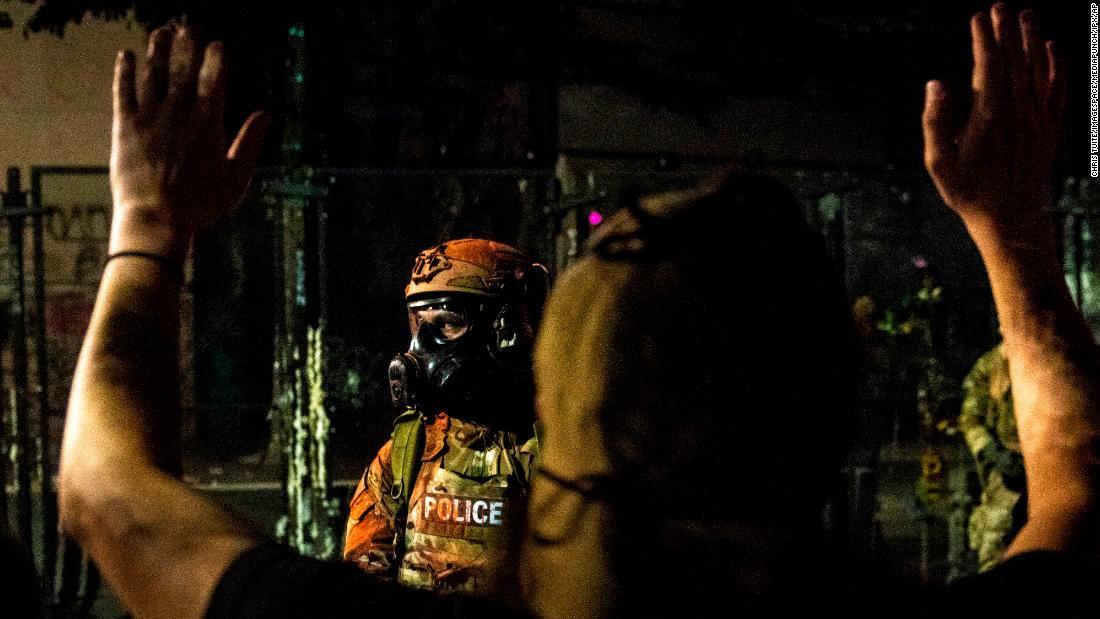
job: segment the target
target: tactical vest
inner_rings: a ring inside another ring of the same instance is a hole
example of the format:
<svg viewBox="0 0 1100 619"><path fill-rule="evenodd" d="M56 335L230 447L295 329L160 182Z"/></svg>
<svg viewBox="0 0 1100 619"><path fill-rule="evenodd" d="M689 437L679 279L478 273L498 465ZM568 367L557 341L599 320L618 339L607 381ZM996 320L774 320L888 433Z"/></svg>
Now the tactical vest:
<svg viewBox="0 0 1100 619"><path fill-rule="evenodd" d="M511 433L488 432L486 428L451 418L444 440L446 447L436 458L423 462L425 429L417 413L405 412L395 422L391 460L393 479L390 496L394 503L395 548L398 581L406 585L448 592L455 591L471 592L477 590L487 575L488 568L502 550L504 527L511 514L511 504L526 495L537 449L536 438L517 445Z"/></svg>

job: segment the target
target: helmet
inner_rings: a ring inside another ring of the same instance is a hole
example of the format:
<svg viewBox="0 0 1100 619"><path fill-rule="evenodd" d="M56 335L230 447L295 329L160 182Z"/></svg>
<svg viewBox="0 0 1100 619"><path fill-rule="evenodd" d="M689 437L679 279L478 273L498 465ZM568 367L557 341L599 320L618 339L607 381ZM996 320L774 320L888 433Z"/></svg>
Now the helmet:
<svg viewBox="0 0 1100 619"><path fill-rule="evenodd" d="M481 239L461 239L443 243L421 252L416 259L410 280L405 290L406 299L460 293L489 297L499 297L505 295L514 284L524 278L525 273L533 267L539 267L517 249L502 243Z"/></svg>
<svg viewBox="0 0 1100 619"><path fill-rule="evenodd" d="M535 330L540 319L548 285L547 270L510 245L482 239L461 239L437 245L418 254L406 292L412 340L407 352L395 356L388 369L391 396L396 406L418 408L428 415L440 408L460 417L477 414L474 409L498 409L503 401L520 405L531 400L530 359Z"/></svg>

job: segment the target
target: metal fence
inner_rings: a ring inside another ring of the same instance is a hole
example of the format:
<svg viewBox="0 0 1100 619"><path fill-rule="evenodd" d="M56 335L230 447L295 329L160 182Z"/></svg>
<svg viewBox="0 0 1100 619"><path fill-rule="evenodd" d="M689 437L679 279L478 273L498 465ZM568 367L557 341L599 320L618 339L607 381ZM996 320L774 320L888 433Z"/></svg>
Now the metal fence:
<svg viewBox="0 0 1100 619"><path fill-rule="evenodd" d="M183 299L183 402L193 444L215 456L192 467L190 478L199 486L252 489L272 494L270 511L284 514L279 526L284 537L312 554L331 555L338 541L341 490L353 482L387 436L392 419L385 377L386 361L408 345L402 292L414 255L421 249L450 238L483 235L518 244L559 272L579 256L589 230L634 195L686 186L720 169L706 164L670 172L643 164L576 159L549 170L304 169L260 171L243 208L196 240L193 269ZM34 167L27 187L19 170L9 170L0 223L0 365L2 376L4 457L0 459L7 496L0 509L18 537L34 549L47 592L61 607L80 608L95 591L95 575L82 568L82 556L58 537L53 479L68 389L106 255L111 210L106 168L98 167ZM790 164L764 170L784 180L802 204L807 220L821 232L853 296L869 294L888 306L914 286L914 266L919 259L937 266L955 301L948 375L959 377L995 336L992 308L978 256L955 218L945 210L924 176ZM1100 187L1070 178L1056 211L1068 282L1090 322L1100 326ZM242 486L231 471L215 479L206 472L231 468L218 463L217 437L233 437L233 446L264 453ZM312 431L294 438L291 432L296 417ZM327 533L306 534L308 522L318 522ZM893 409L909 406L894 393Z"/></svg>

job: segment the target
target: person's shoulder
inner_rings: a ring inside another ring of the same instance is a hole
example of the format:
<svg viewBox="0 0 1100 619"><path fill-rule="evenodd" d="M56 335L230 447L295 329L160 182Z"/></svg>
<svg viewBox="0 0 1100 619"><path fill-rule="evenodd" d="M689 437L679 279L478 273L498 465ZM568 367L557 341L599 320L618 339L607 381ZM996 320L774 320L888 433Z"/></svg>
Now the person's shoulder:
<svg viewBox="0 0 1100 619"><path fill-rule="evenodd" d="M516 615L486 602L455 596L441 597L429 591L409 588L367 574L351 563L324 561L300 555L285 545L268 542L247 551L236 560L218 582L206 614L207 619L227 618L242 619L265 617L333 617L398 616L437 617L475 616L487 618L512 617Z"/></svg>
<svg viewBox="0 0 1100 619"><path fill-rule="evenodd" d="M372 464L387 469L392 468L392 461L395 444L395 439L400 434L408 432L424 432L430 448L432 441L439 440L446 431L451 420L446 414L441 412L427 419L408 410L395 418L393 430L390 437L382 446L377 453Z"/></svg>
<svg viewBox="0 0 1100 619"><path fill-rule="evenodd" d="M387 468L391 467L391 456L393 448L393 439L389 438L376 453L371 463L368 468L375 466L381 466Z"/></svg>
<svg viewBox="0 0 1100 619"><path fill-rule="evenodd" d="M1003 342L999 342L983 354L982 354L978 361L978 363L991 366L998 364L1005 363L1007 359L1004 351Z"/></svg>
<svg viewBox="0 0 1100 619"><path fill-rule="evenodd" d="M936 596L932 616L946 616L1051 617L1093 617L1096 613L1092 592L1097 574L1091 567L1067 553L1050 551L1037 551L1017 555L1008 559L990 571L957 581Z"/></svg>
<svg viewBox="0 0 1100 619"><path fill-rule="evenodd" d="M997 369L1000 364L1006 364L1007 366L1003 351L1002 344L999 343L980 355L973 365L968 373L967 380L977 380L982 378L986 378Z"/></svg>

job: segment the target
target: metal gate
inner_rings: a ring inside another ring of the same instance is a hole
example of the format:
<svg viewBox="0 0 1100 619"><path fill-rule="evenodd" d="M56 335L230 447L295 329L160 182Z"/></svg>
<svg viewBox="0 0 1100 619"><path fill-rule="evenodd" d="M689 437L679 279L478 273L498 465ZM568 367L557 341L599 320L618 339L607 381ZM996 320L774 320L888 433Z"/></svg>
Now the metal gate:
<svg viewBox="0 0 1100 619"><path fill-rule="evenodd" d="M3 399L6 405L3 428L5 455L2 462L7 500L0 503L20 540L33 552L47 599L66 612L82 612L94 597L99 584L94 571L87 570L79 549L58 537L56 502L56 467L64 411L77 353L89 319L106 251L110 206L106 167L36 167L31 169L29 193L19 169L9 168L3 202L3 233L0 243L0 304L3 308Z"/></svg>
<svg viewBox="0 0 1100 619"><path fill-rule="evenodd" d="M244 405L261 408L261 423L272 430L266 466L277 473L234 486L232 479L193 479L203 488L280 494L270 509L284 516L279 526L283 538L310 554L332 557L338 544L343 498L388 433L392 418L383 378L387 359L407 345L401 290L415 251L449 238L480 234L520 244L559 271L578 257L589 230L621 206L623 196L682 187L715 172L717 165L677 171L609 169L604 161L573 161L554 170L301 169L293 175L279 170L261 170L245 207L202 250L207 254L229 251L229 272L267 273L243 289L268 291L251 319L269 345L246 360L262 384ZM49 600L62 612L87 613L99 581L77 549L57 536L55 473L60 435L70 380L106 257L111 206L106 167L34 167L28 185L19 170L9 169L0 224L0 399L4 454L0 467L7 492L0 511L18 538L33 550ZM966 289L969 320L982 340L958 345L959 366L969 362L994 331L979 261L956 220L942 207L924 176L794 165L767 169L787 183L843 268L851 294L877 290L891 295L904 285L902 271L917 256L950 265L949 284ZM1068 283L1091 323L1100 326L1100 187L1073 179L1067 182L1056 212ZM185 418L202 418L204 403L197 403L190 335L182 337ZM856 469L848 510L866 511L874 480ZM188 285L182 301L185 314L195 303ZM232 296L217 312L238 311ZM202 272L220 270L199 263Z"/></svg>

